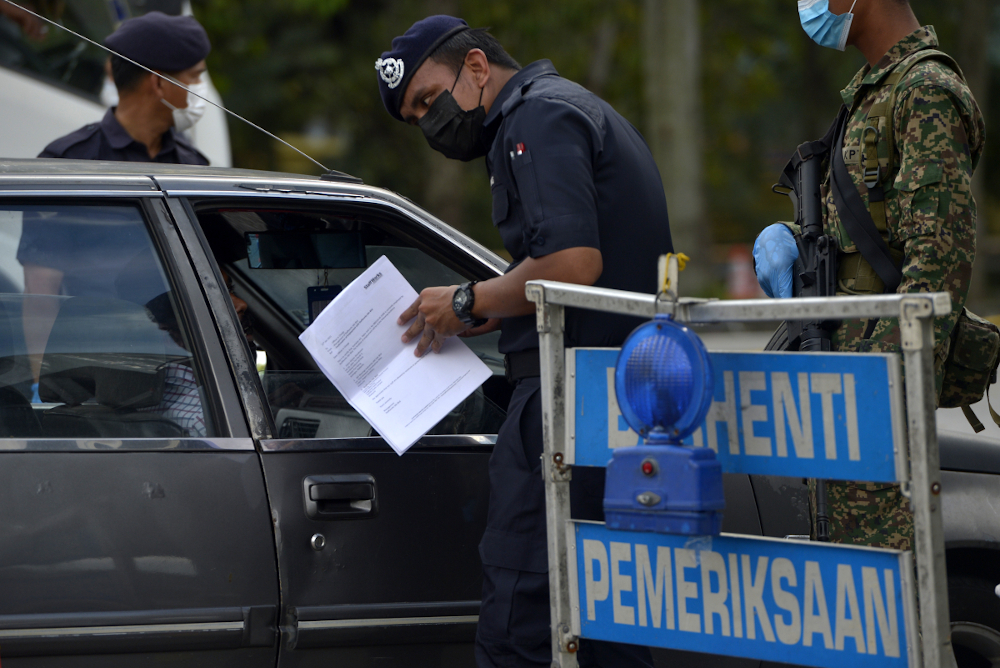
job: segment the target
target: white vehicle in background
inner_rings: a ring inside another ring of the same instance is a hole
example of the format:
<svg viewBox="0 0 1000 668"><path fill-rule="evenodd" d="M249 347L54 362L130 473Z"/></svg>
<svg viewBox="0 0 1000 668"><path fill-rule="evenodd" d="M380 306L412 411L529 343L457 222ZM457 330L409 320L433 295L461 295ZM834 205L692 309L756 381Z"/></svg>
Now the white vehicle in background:
<svg viewBox="0 0 1000 668"><path fill-rule="evenodd" d="M0 129L0 157L29 158L37 156L50 142L87 124L100 121L108 107L114 104L114 88L106 78L107 52L51 25L44 39L37 41L24 36L18 26L0 15ZM54 16L48 11L45 15L100 44L126 18L155 10L170 14L191 14L190 3L186 0L66 0L60 3L50 3L59 14ZM207 156L214 167L230 167L232 162L225 112L208 104L204 118L187 134L199 150ZM208 100L221 104L221 99L206 73L209 90Z"/></svg>

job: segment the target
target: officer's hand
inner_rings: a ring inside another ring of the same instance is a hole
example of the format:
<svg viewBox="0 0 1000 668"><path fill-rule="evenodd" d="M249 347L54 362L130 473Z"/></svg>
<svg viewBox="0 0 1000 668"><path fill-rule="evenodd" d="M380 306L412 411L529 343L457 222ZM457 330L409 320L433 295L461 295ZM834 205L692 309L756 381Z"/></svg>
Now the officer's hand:
<svg viewBox="0 0 1000 668"><path fill-rule="evenodd" d="M467 325L460 321L455 315L452 306L452 298L457 286L427 288L421 292L416 301L404 311L397 321L398 325L403 325L413 319L412 323L402 336L403 343L408 343L419 335L420 340L415 351L416 356L422 356L429 347L439 353L445 339L468 329Z"/></svg>
<svg viewBox="0 0 1000 668"><path fill-rule="evenodd" d="M799 255L797 246L791 230L785 225L778 223L769 226L762 231L755 241L753 253L757 278L762 289L769 297L788 298L792 297L793 277L793 266Z"/></svg>

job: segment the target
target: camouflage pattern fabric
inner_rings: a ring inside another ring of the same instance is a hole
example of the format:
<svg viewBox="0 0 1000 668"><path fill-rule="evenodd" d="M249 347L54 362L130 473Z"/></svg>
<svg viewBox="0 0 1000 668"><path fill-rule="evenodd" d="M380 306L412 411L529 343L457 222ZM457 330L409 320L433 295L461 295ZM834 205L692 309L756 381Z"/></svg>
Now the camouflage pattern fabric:
<svg viewBox="0 0 1000 668"><path fill-rule="evenodd" d="M942 388L939 393L938 404L942 407L959 407L977 402L989 388L991 378L996 371L1000 352L1000 329L990 321L965 310L958 319L951 338L952 353L944 368Z"/></svg>
<svg viewBox="0 0 1000 668"><path fill-rule="evenodd" d="M827 511L830 522L830 542L842 543L903 550L912 550L914 531L909 502L902 494L899 485L843 481L827 481ZM815 540L816 512L815 495L816 491L815 480L810 480L810 509L813 531L812 539Z"/></svg>
<svg viewBox="0 0 1000 668"><path fill-rule="evenodd" d="M926 60L915 65L899 83L892 118L896 154L891 173L884 178L887 242L892 252L903 257L901 293L948 291L952 297L953 313L935 320L935 352L937 391L941 391L942 369L949 350L950 336L966 300L975 252L976 208L971 185L972 175L982 153L985 140L985 124L977 103L961 77L940 61ZM912 543L913 527L909 505L897 486L871 483L832 481L827 484L832 541L908 550ZM918 51L939 46L934 28L926 25L900 41L873 67L865 66L842 92L843 100L853 109L844 140L844 162L867 207L869 191L863 182L862 135L870 107L888 98L892 87L880 85L890 72ZM897 319L879 320L870 339L864 339L867 320L846 321L833 334L833 349L857 352L902 352ZM836 237L841 253L855 253L858 249L841 225L827 177L822 189L825 232ZM849 294L859 289L849 280L840 282L839 292Z"/></svg>
<svg viewBox="0 0 1000 668"><path fill-rule="evenodd" d="M978 106L963 79L940 61L928 60L916 65L899 84L892 122L897 154L892 173L884 180L889 249L903 253L903 278L897 292L950 291L954 312L935 321L936 359L942 365L949 347L949 337L966 299L975 251L976 208L970 180L984 148L985 124ZM913 53L939 45L933 27L925 26L897 43L874 68L864 67L841 94L853 111L844 140L844 158L849 172L866 206L869 198L862 171L862 136L869 108L888 97L891 89L880 85L887 75ZM867 321L848 321L834 333L835 349L859 352L901 352L897 321L882 320L868 341L862 339ZM842 253L858 251L841 224L827 180L823 187L824 231L836 237ZM851 294L853 285L842 285L843 292Z"/></svg>

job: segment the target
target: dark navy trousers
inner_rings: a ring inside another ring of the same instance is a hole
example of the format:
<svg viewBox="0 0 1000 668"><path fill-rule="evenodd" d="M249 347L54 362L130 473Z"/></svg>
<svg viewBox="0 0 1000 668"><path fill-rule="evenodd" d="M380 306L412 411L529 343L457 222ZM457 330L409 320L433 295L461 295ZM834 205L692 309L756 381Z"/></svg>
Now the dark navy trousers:
<svg viewBox="0 0 1000 668"><path fill-rule="evenodd" d="M550 608L543 480L541 476L542 426L540 378L529 378L519 381L515 389L490 462L490 505L486 532L480 545L484 574L482 602L476 638L476 658L479 668L550 667L551 659ZM583 640L578 657L581 668L654 668L649 648L623 644ZM571 485L571 508L573 518L603 520L602 502L604 482L603 469L576 468Z"/></svg>

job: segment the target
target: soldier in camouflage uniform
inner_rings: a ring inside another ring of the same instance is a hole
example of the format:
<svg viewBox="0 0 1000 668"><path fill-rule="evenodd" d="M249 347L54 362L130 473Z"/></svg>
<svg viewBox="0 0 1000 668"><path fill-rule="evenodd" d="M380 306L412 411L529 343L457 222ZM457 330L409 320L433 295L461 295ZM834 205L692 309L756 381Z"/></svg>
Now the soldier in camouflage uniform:
<svg viewBox="0 0 1000 668"><path fill-rule="evenodd" d="M869 61L840 94L851 111L843 143L843 157L852 180L867 208L872 209L863 173L865 156L863 136L871 107L888 100L894 88L885 81L894 70L907 71L895 87L895 104L884 116L893 123L894 159L881 155L881 168L891 170L883 176L885 231L880 231L903 274L898 293L949 291L954 311L935 320L935 358L937 390L940 396L943 364L949 352L950 336L966 300L975 252L976 208L971 185L972 175L982 153L985 137L984 117L961 75L940 59L925 59L906 69L919 52L939 46L933 27L919 25L906 0L858 0L852 23L847 24L846 44L860 49ZM910 550L913 536L912 513L898 485L857 482L831 481L826 484L831 541ZM838 294L878 294L885 288L842 225L827 176L822 187L824 232L838 239ZM902 352L897 319L878 320L867 339L868 320L845 321L832 335L833 350L861 352ZM842 16L849 10L849 0L829 0L829 13Z"/></svg>

